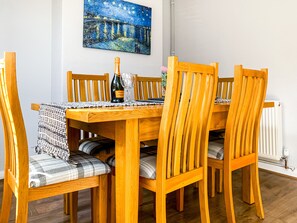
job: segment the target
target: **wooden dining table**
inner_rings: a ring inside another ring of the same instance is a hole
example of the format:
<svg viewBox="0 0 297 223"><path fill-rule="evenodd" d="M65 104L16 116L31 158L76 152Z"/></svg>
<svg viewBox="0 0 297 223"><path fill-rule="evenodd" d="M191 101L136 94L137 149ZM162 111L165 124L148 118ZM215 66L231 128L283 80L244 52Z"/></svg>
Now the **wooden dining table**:
<svg viewBox="0 0 297 223"><path fill-rule="evenodd" d="M138 222L138 202L139 180L139 171L140 141L144 141L158 138L163 105L150 105L148 106L133 106L113 107L70 109L66 109L66 116L68 123L68 130L69 148L73 150L78 148L80 129L98 134L115 140L116 174L115 198L116 200L116 222L129 223ZM211 119L210 130L217 130L225 128L229 108L229 104L220 103L214 105L213 113ZM253 198L250 185L249 169L245 168L244 171L243 199L248 203L253 203ZM264 107L273 107L273 102L265 102ZM34 110L39 110L39 104L32 104L31 107Z"/></svg>

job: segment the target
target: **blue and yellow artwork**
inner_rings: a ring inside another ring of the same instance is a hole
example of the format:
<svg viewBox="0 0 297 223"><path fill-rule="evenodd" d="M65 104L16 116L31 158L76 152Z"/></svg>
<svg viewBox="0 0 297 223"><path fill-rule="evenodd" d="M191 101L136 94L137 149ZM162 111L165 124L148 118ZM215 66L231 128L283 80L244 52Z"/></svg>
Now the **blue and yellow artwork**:
<svg viewBox="0 0 297 223"><path fill-rule="evenodd" d="M84 9L83 46L89 48L93 48L120 51L150 55L151 47L151 25L152 9L148 7L121 0L84 0Z"/></svg>

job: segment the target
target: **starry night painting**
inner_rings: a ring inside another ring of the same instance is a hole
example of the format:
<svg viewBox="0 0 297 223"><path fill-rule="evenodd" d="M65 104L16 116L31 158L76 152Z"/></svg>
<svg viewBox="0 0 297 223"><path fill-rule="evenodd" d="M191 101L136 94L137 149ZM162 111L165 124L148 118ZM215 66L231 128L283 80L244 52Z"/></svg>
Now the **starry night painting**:
<svg viewBox="0 0 297 223"><path fill-rule="evenodd" d="M84 16L83 39L83 46L89 48L95 48L100 49L120 51L133 53L150 55L151 47L151 16L152 10L148 7L121 0L84 0Z"/></svg>

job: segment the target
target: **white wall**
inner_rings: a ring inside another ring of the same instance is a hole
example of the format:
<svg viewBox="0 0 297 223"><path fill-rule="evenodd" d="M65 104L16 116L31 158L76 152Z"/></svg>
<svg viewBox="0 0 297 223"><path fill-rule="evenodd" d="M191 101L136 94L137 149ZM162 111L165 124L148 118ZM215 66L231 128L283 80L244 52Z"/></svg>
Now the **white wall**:
<svg viewBox="0 0 297 223"><path fill-rule="evenodd" d="M17 51L17 70L20 95L30 147L34 146L36 142L37 113L30 110L30 102L57 101L66 100L66 91L65 74L68 69L77 72L94 73L113 72L113 61L116 56L121 56L121 71L128 71L146 75L160 76L160 66L167 63L167 57L169 53L169 11L170 1L146 0L133 1L138 4L142 4L153 8L152 25L152 47L151 56L110 51L82 48L82 30L83 0L76 1L68 0L29 0L25 1L11 0L0 0L0 57L3 57L2 51ZM220 62L220 76L229 76L233 74L233 66L240 63L248 67L269 67L269 83L267 98L280 100L283 105L284 145L290 152L289 166L297 166L297 152L295 140L297 136L295 129L296 123L297 106L295 102L297 74L297 69L295 65L297 60L297 16L295 12L297 2L293 0L288 0L284 3L276 0L251 1L237 0L228 0L223 2L218 0L201 1L197 0L175 0L176 18L176 54L183 60L195 61L205 63L216 61ZM3 164L3 135L0 129L0 178Z"/></svg>
<svg viewBox="0 0 297 223"><path fill-rule="evenodd" d="M12 0L0 0L0 25L1 29L0 42L0 58L3 58L3 51L15 51L17 54L17 73L19 92L24 117L28 135L29 147L36 145L37 125L37 113L30 109L31 102L49 101L51 92L50 84L51 76L50 77L51 69L51 0L28 0L24 1ZM1 126L0 139L0 171L3 170L3 135Z"/></svg>
<svg viewBox="0 0 297 223"><path fill-rule="evenodd" d="M256 0L229 0L225 1L215 0L209 0L205 1L197 0L175 0L176 6L176 54L182 60L202 63L219 62L219 76L233 76L234 64L242 64L246 67L253 68L258 68L267 67L269 70L269 81L268 85L267 98L279 100L283 106L283 139L285 148L288 149L290 154L289 161L290 166L297 166L297 148L296 144L297 134L296 130L297 122L297 103L296 105L297 85L297 15L296 11L297 5L297 1L293 0L282 1L276 0L264 0L260 1ZM287 174L297 176L296 172L286 171L281 171Z"/></svg>
<svg viewBox="0 0 297 223"><path fill-rule="evenodd" d="M62 79L62 24L62 1L60 0L52 0L52 34L51 38L52 42L51 61L51 100L54 101L62 101L63 96L62 96L61 92L63 92L63 88L65 88L65 84L61 81Z"/></svg>
<svg viewBox="0 0 297 223"><path fill-rule="evenodd" d="M31 154L35 153L33 148L36 144L38 113L31 110L30 106L32 102L66 101L66 71L71 70L75 72L90 73L100 73L109 72L112 80L114 64L114 58L118 55L121 59L121 70L149 76L161 76L160 68L162 64L163 24L163 19L162 15L163 5L161 1L157 0L145 1L147 0L130 1L138 4L147 6L152 8L151 55L145 55L85 48L82 47L83 25L83 0L74 1L72 0L28 0L24 1L14 0L0 0L0 25L1 29L0 42L0 58L3 58L3 51L17 51L17 73L20 97L25 121ZM0 133L0 180L2 177L3 171L3 135L1 126Z"/></svg>
<svg viewBox="0 0 297 223"><path fill-rule="evenodd" d="M138 4L147 6L152 8L151 52L151 55L144 55L121 52L87 48L82 48L83 24L83 0L76 1L70 0L63 0L62 5L62 67L61 79L56 80L57 83L64 83L63 89L64 89L62 100L66 100L66 84L65 80L67 71L72 70L73 72L92 73L102 73L106 72L110 73L110 80L113 77L114 59L118 55L121 59L121 71L130 72L148 76L160 76L161 74L160 70L162 63L162 37L163 39L162 30L162 2L155 0L145 1L147 0L130 1ZM59 91L55 93L62 95Z"/></svg>
<svg viewBox="0 0 297 223"><path fill-rule="evenodd" d="M168 60L168 56L170 56L170 43L171 29L170 24L171 26L170 19L170 4L171 0L163 0L163 65L166 66L167 66Z"/></svg>

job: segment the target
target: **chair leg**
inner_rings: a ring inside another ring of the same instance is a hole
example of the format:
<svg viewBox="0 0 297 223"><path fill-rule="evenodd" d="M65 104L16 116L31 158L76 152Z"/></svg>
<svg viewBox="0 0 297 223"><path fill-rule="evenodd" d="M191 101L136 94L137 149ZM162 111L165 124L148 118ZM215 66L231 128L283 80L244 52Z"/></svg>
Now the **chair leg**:
<svg viewBox="0 0 297 223"><path fill-rule="evenodd" d="M111 186L110 201L111 205L110 203L110 221L111 223L115 223L116 221L116 212L115 195L115 177L112 173L111 176Z"/></svg>
<svg viewBox="0 0 297 223"><path fill-rule="evenodd" d="M251 169L250 165L249 165L242 168L242 197L243 201L249 204L253 204L255 203L253 191L252 181L251 177L252 179Z"/></svg>
<svg viewBox="0 0 297 223"><path fill-rule="evenodd" d="M155 210L156 216L156 223L166 223L166 196L165 192L161 191L157 191L156 194L156 212ZM161 193L162 192L164 193Z"/></svg>
<svg viewBox="0 0 297 223"><path fill-rule="evenodd" d="M7 180L4 180L3 187L3 194L2 205L0 218L0 222L8 222L10 214L12 198L12 193L13 193L10 187L7 182Z"/></svg>
<svg viewBox="0 0 297 223"><path fill-rule="evenodd" d="M262 202L262 198L261 194L259 178L258 165L259 164L255 163L250 166L251 170L252 181L253 191L255 202L257 212L257 216L261 219L264 219L264 211Z"/></svg>
<svg viewBox="0 0 297 223"><path fill-rule="evenodd" d="M94 196L94 190L90 189L90 195L91 205L91 209L92 223L94 220L93 221L94 212L93 206L94 198L95 194Z"/></svg>
<svg viewBox="0 0 297 223"><path fill-rule="evenodd" d="M153 193L153 199L154 209L153 210L154 214L154 218L156 218L156 193ZM166 202L167 196L166 194L165 202Z"/></svg>
<svg viewBox="0 0 297 223"><path fill-rule="evenodd" d="M215 179L215 175L216 169L213 167L208 167L208 188L209 196L211 197L215 197L215 183L216 183Z"/></svg>
<svg viewBox="0 0 297 223"><path fill-rule="evenodd" d="M100 204L101 206L100 202L99 191L100 190L99 187L94 187L96 188L91 188L91 197L92 195L91 204L91 210L92 208L91 217L92 221L90 222L94 223L98 223L99 221L100 213L99 215Z"/></svg>
<svg viewBox="0 0 297 223"><path fill-rule="evenodd" d="M209 209L208 200L208 194L207 189L208 185L207 184L207 180L205 179L203 179L198 182L199 184L199 202L200 206L201 222L204 223L209 223L210 221Z"/></svg>
<svg viewBox="0 0 297 223"><path fill-rule="evenodd" d="M67 194L64 194L63 198L64 196L64 213L67 215L71 214L70 213L70 209L69 205L70 203L69 198L70 200L70 196L67 192Z"/></svg>
<svg viewBox="0 0 297 223"><path fill-rule="evenodd" d="M100 183L99 187L93 188L92 189L92 193L93 197L92 202L93 211L92 220L93 223L106 223L107 221L107 200L108 184L108 180L107 175L101 175L100 178Z"/></svg>
<svg viewBox="0 0 297 223"><path fill-rule="evenodd" d="M180 212L184 211L184 188L180 188L180 189L176 191L176 209Z"/></svg>
<svg viewBox="0 0 297 223"><path fill-rule="evenodd" d="M232 171L225 171L224 174L224 194L226 210L227 218L228 223L234 223L236 222L235 217L233 200L232 185Z"/></svg>
<svg viewBox="0 0 297 223"><path fill-rule="evenodd" d="M15 223L27 223L28 217L28 194L24 194L24 192L19 191L19 193L16 199L16 216Z"/></svg>
<svg viewBox="0 0 297 223"><path fill-rule="evenodd" d="M69 193L68 196L69 200L68 198L69 205L68 203L70 214L70 222L72 223L76 223L78 219L77 220L78 204L78 191L74 191L76 192Z"/></svg>
<svg viewBox="0 0 297 223"><path fill-rule="evenodd" d="M223 169L218 169L218 180L215 182L217 182L216 185L216 190L218 193L222 193L223 191Z"/></svg>
<svg viewBox="0 0 297 223"><path fill-rule="evenodd" d="M141 187L139 187L139 206L143 204L143 188Z"/></svg>

